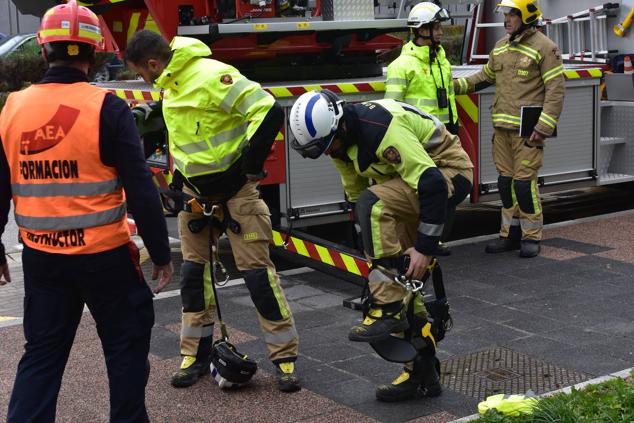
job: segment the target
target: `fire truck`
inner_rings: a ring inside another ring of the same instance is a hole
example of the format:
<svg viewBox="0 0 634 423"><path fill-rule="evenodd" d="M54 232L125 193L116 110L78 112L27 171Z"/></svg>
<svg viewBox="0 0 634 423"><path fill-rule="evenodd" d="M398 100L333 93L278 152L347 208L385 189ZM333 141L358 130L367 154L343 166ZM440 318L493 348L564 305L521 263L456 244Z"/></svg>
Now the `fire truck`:
<svg viewBox="0 0 634 423"><path fill-rule="evenodd" d="M169 39L176 35L196 37L210 45L214 58L233 64L249 77L259 82L288 110L299 95L314 89L329 89L351 103L384 97L385 71L380 56L400 47L404 39L393 34L407 32L406 18L410 9L418 0L86 0L82 2L100 16L110 51L122 52L133 33L142 29L154 30ZM634 92L631 75L622 74L623 54L634 53L634 31L627 32L632 21L634 0L596 4L597 0L579 0L572 2L541 0L544 32L559 45L565 60L566 96L557 136L548 140L539 180L541 192L634 181ZM269 176L263 181L262 193L281 226L304 227L348 220L348 208L337 172L328 158L305 160L289 148L285 138L292 136L286 125L280 132L265 166ZM494 97L494 86L474 94L457 97L461 127L460 139L475 165L474 186L470 202L482 201L497 193L497 173L492 159L491 140L493 133L490 110ZM503 36L502 17L494 13L496 0L441 0L442 6L449 8L455 21L464 25L462 65L453 67L454 78L480 71L496 41ZM159 100L161 93L137 81L102 84L119 96L133 103ZM149 159L156 168L156 183L165 187L169 181L169 161L166 143L158 146ZM297 251L355 273L367 268L350 258L324 259L317 248L298 244ZM55 1L13 0L21 10L36 14L53 5ZM277 234L275 244L290 243Z"/></svg>

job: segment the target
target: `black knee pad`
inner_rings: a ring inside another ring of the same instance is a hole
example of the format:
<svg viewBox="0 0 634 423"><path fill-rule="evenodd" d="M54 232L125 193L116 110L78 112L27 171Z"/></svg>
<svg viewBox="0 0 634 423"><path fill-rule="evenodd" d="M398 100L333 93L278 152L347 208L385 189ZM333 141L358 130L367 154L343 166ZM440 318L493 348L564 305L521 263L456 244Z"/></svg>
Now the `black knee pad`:
<svg viewBox="0 0 634 423"><path fill-rule="evenodd" d="M513 185L520 210L528 214L534 214L535 210L531 188L532 184L532 180L519 180L515 179Z"/></svg>
<svg viewBox="0 0 634 423"><path fill-rule="evenodd" d="M466 178L462 175L457 175L451 179L454 189L454 193L450 199L449 197L448 204L451 206L456 206L462 202L470 193L472 189L472 183Z"/></svg>
<svg viewBox="0 0 634 423"><path fill-rule="evenodd" d="M180 283L181 297L183 308L183 312L200 312L205 310L204 283L204 274L205 266L204 264L187 261L184 261L181 266L180 277Z"/></svg>
<svg viewBox="0 0 634 423"><path fill-rule="evenodd" d="M284 320L274 292L269 282L268 275L268 271L265 267L260 269L254 269L245 271L245 282L253 302L259 313L266 319L272 321Z"/></svg>
<svg viewBox="0 0 634 423"><path fill-rule="evenodd" d="M498 187L500 195L501 200L504 208L513 208L512 186L513 180L511 177L501 176L501 174L498 178Z"/></svg>
<svg viewBox="0 0 634 423"><path fill-rule="evenodd" d="M367 252L370 256L374 256L372 237L371 216L373 206L380 200L371 190L365 190L360 195L356 203L356 211L360 227L364 246Z"/></svg>

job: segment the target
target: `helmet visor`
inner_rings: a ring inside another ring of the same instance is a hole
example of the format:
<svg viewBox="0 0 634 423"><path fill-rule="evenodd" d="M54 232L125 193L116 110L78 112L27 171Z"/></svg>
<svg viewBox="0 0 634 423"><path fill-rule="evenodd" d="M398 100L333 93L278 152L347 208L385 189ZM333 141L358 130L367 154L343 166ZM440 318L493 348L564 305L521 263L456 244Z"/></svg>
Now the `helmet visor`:
<svg viewBox="0 0 634 423"><path fill-rule="evenodd" d="M442 8L435 14L434 21L438 21L440 22L445 21L450 19L450 15L448 11L446 9Z"/></svg>
<svg viewBox="0 0 634 423"><path fill-rule="evenodd" d="M291 142L291 147L300 154L304 158L316 159L320 157L331 145L333 141L335 134L335 130L332 133L325 137L318 139L312 141L304 145L299 144L297 140L293 139Z"/></svg>
<svg viewBox="0 0 634 423"><path fill-rule="evenodd" d="M497 6L495 10L496 13L511 14L518 14L519 10L513 7L509 6ZM521 16L521 12L519 15Z"/></svg>

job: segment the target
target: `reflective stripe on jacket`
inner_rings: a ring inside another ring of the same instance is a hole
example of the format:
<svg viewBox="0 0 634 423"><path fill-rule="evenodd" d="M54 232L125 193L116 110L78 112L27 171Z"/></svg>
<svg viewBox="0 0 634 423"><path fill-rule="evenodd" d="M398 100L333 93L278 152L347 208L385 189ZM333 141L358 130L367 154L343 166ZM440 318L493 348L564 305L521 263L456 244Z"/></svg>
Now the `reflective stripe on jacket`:
<svg viewBox="0 0 634 423"><path fill-rule="evenodd" d="M212 55L209 47L197 39L176 36L171 43L173 54L167 66L155 82L156 87L164 89L163 114L169 133L171 153L176 167L185 177L191 177L223 172L240 158L245 147L274 103L274 98L261 88L259 84L244 77L234 67L205 57Z"/></svg>
<svg viewBox="0 0 634 423"><path fill-rule="evenodd" d="M430 64L430 46L417 46L412 41L403 46L400 56L388 66L385 97L403 101L439 118L443 123L456 123L458 119L452 76L451 65L447 59L443 47L438 45L435 60ZM448 107L440 108L437 97L437 88L446 88ZM449 109L451 107L452 122L450 122Z"/></svg>
<svg viewBox="0 0 634 423"><path fill-rule="evenodd" d="M106 91L81 82L70 84L49 84L35 85L10 95L0 117L0 135L10 168L12 195L15 207L15 216L23 242L31 248L52 253L71 254L97 253L119 247L130 240L126 217L125 197L116 170L103 164L100 157L99 138L100 113ZM37 104L37 113L31 112Z"/></svg>
<svg viewBox="0 0 634 423"><path fill-rule="evenodd" d="M490 53L488 62L481 71L468 77L454 80L454 86L457 94L465 94L474 91L476 84L486 82L497 85L492 111L493 126L497 128L519 129L521 110L521 106L543 106L543 110L535 129L544 135L551 136L558 121L563 107L565 86L563 62L558 47L547 37L535 28L529 28L510 43L508 35L501 39Z"/></svg>
<svg viewBox="0 0 634 423"><path fill-rule="evenodd" d="M360 133L352 136L360 141L347 149L348 162L335 159L333 161L341 176L342 183L349 201L355 202L362 191L369 186L369 178L380 184L399 175L413 190L418 190L419 177L430 167L444 166L460 169L472 169L473 164L455 136L446 141L444 135L446 128L437 118L412 106L389 99L371 101L355 105L359 117L364 117L364 122L361 126ZM373 140L375 131L380 138L375 140L371 151L360 151L369 147L362 140ZM388 113L371 113L373 107L379 107ZM363 163L363 157L372 156L373 163ZM391 119L383 122L375 120L389 114Z"/></svg>

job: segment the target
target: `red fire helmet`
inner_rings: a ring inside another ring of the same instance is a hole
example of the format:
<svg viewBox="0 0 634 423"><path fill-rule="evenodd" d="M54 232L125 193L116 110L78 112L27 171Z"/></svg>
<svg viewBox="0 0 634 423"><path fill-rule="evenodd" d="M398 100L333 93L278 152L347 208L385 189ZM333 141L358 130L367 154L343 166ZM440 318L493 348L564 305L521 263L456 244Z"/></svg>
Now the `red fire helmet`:
<svg viewBox="0 0 634 423"><path fill-rule="evenodd" d="M104 44L104 38L102 34L99 19L96 14L86 7L78 5L75 0L69 0L67 4L58 5L48 10L44 15L41 22L40 28L37 34L37 40L40 45L52 42L68 41L73 42L83 43L95 46L99 50L103 50Z"/></svg>

